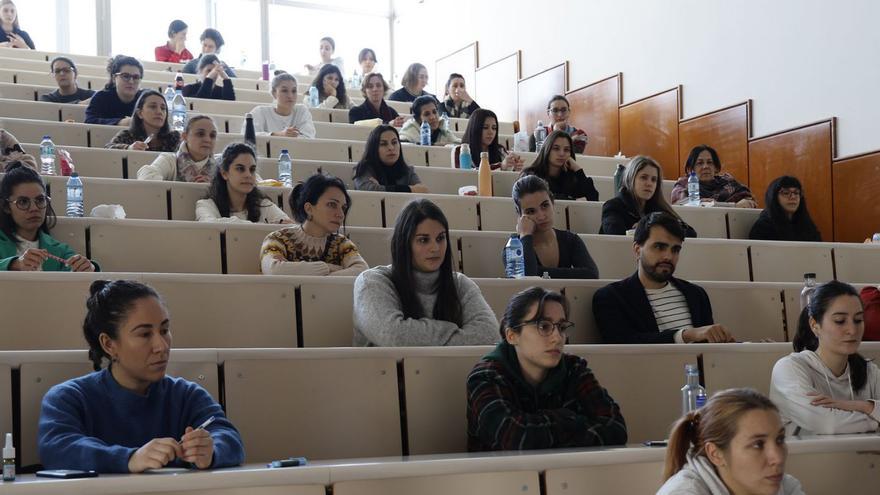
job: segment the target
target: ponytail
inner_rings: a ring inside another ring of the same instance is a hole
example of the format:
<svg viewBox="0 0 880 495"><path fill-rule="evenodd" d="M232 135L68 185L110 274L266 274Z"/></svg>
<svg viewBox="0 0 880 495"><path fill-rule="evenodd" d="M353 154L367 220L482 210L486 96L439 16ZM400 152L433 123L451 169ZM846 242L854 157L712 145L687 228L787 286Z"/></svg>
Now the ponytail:
<svg viewBox="0 0 880 495"><path fill-rule="evenodd" d="M665 481L672 477L686 465L687 461L687 454L691 447L698 445L698 439L700 415L700 411L692 411L687 414L678 420L673 426L669 436L663 479Z"/></svg>

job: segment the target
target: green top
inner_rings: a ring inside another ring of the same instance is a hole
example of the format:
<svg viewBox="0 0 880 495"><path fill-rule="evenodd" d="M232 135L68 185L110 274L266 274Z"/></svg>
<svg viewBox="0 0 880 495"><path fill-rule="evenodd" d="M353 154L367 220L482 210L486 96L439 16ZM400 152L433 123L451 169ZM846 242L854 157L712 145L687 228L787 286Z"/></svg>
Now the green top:
<svg viewBox="0 0 880 495"><path fill-rule="evenodd" d="M38 233L39 247L46 250L53 255L66 260L77 253L68 245L57 240L41 231ZM0 232L0 270L8 272L10 263L18 257L16 243L9 239L4 233ZM70 271L70 268L57 260L50 258L45 260L42 266L43 271ZM96 271L100 271L98 264L92 261Z"/></svg>

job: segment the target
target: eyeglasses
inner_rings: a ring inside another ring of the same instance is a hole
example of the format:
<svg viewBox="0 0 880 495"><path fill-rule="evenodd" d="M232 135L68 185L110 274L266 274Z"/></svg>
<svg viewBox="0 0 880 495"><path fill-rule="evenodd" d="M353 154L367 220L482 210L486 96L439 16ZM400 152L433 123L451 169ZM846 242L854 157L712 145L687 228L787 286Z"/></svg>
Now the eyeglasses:
<svg viewBox="0 0 880 495"><path fill-rule="evenodd" d="M127 82L138 82L141 80L141 76L137 74L123 73L117 73L113 76L118 77Z"/></svg>
<svg viewBox="0 0 880 495"><path fill-rule="evenodd" d="M569 112L569 108L550 108L552 109L548 109L549 113L556 115L557 114L564 114Z"/></svg>
<svg viewBox="0 0 880 495"><path fill-rule="evenodd" d="M778 195L783 196L789 198L797 198L801 196L801 191L797 189L790 189L786 190L780 190Z"/></svg>
<svg viewBox="0 0 880 495"><path fill-rule="evenodd" d="M6 200L15 205L19 209L23 211L27 211L31 208L32 200L37 209L42 210L46 208L50 201L50 197L44 195L40 195L32 199L28 197L20 197L14 200Z"/></svg>
<svg viewBox="0 0 880 495"><path fill-rule="evenodd" d="M65 67L63 68L59 68L52 71L55 75L69 74L70 73L74 72L74 70L70 67Z"/></svg>
<svg viewBox="0 0 880 495"><path fill-rule="evenodd" d="M519 328L528 325L535 325L538 334L543 337L548 337L552 335L554 329L558 330L560 335L564 338L568 332L574 327L574 323L565 320L555 323L548 320L539 319L541 320L533 320L524 322L516 326L515 328Z"/></svg>

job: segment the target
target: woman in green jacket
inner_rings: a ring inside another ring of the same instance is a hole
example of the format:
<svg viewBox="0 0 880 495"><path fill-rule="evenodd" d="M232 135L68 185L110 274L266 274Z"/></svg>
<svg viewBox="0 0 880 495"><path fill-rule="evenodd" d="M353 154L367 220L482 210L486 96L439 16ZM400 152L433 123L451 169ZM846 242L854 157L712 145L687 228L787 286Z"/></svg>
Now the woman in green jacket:
<svg viewBox="0 0 880 495"><path fill-rule="evenodd" d="M98 266L85 257L75 252L67 245L56 240L49 235L49 229L55 225L56 218L42 180L36 171L27 167L20 162L16 161L7 165L5 177L0 182L0 270L21 271L66 271L89 272L98 270Z"/></svg>

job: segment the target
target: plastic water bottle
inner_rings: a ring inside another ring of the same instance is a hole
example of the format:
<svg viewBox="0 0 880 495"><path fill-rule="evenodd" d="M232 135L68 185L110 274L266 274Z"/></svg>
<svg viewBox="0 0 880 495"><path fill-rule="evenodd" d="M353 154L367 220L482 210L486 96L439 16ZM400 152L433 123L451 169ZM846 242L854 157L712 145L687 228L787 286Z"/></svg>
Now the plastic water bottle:
<svg viewBox="0 0 880 495"><path fill-rule="evenodd" d="M172 101L172 128L177 131L184 132L187 120L187 108L186 101L180 90L177 90Z"/></svg>
<svg viewBox="0 0 880 495"><path fill-rule="evenodd" d="M510 238L505 247L505 274L507 278L522 278L525 276L524 267L523 246L519 234L511 234Z"/></svg>
<svg viewBox="0 0 880 495"><path fill-rule="evenodd" d="M245 118L245 122L244 141L256 149L256 140L255 129L253 119L253 115L250 113L246 113Z"/></svg>
<svg viewBox="0 0 880 495"><path fill-rule="evenodd" d="M448 132L449 130L449 118L448 114L444 111L441 116L440 121L441 119L441 129Z"/></svg>
<svg viewBox="0 0 880 495"><path fill-rule="evenodd" d="M538 120L534 133L536 148L536 152L541 150L547 135L547 132L543 122Z"/></svg>
<svg viewBox="0 0 880 495"><path fill-rule="evenodd" d="M872 237L872 243L880 243L880 233L874 233Z"/></svg>
<svg viewBox="0 0 880 495"><path fill-rule="evenodd" d="M695 173L693 171L688 178L687 182L688 198L688 206L699 206L701 201L700 196L700 188L699 181Z"/></svg>
<svg viewBox="0 0 880 495"><path fill-rule="evenodd" d="M426 120L421 123L420 129L420 144L426 146L431 146L431 131L430 126Z"/></svg>
<svg viewBox="0 0 880 495"><path fill-rule="evenodd" d="M72 172L66 185L67 199L66 213L68 217L84 217L84 205L83 184L77 172Z"/></svg>
<svg viewBox="0 0 880 495"><path fill-rule="evenodd" d="M353 88L358 88L361 86L362 82L361 78L356 70L353 73L351 80L351 84L350 87Z"/></svg>
<svg viewBox="0 0 880 495"><path fill-rule="evenodd" d="M460 169L465 169L469 170L474 168L473 165L473 159L469 145L466 143L462 143L460 148L459 157L459 165Z"/></svg>
<svg viewBox="0 0 880 495"><path fill-rule="evenodd" d="M170 86L167 86L164 92L164 96L166 100L166 108L172 108L172 104L175 94L176 94L174 89Z"/></svg>
<svg viewBox="0 0 880 495"><path fill-rule="evenodd" d="M800 305L802 310L809 305L810 299L811 296L816 287L816 273L804 273L804 285L800 295Z"/></svg>
<svg viewBox="0 0 880 495"><path fill-rule="evenodd" d="M318 89L314 86L309 87L309 106L312 108L317 108L319 105L319 100Z"/></svg>
<svg viewBox="0 0 880 495"><path fill-rule="evenodd" d="M292 185L291 179L292 167L291 159L287 149L282 149L278 162L278 180L284 184L284 186L289 187Z"/></svg>
<svg viewBox="0 0 880 495"><path fill-rule="evenodd" d="M705 389L699 384L699 370L697 365L691 364L685 364L686 380L686 385L681 389L682 397L682 415L698 409L704 405L707 397Z"/></svg>
<svg viewBox="0 0 880 495"><path fill-rule="evenodd" d="M55 162L55 146L49 135L44 135L40 145L41 175L56 175Z"/></svg>

